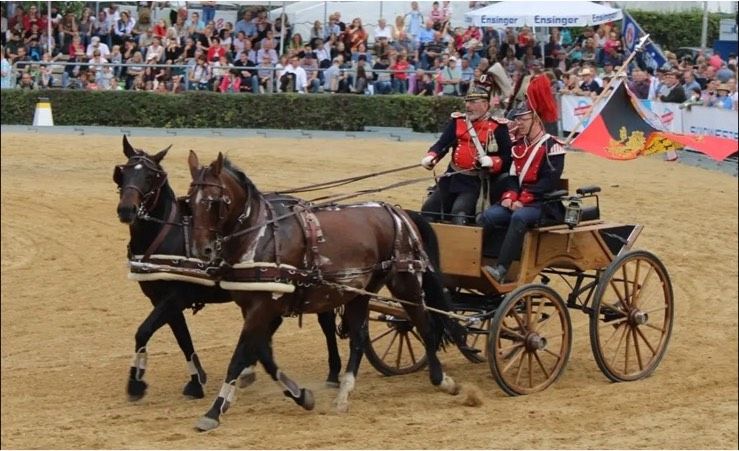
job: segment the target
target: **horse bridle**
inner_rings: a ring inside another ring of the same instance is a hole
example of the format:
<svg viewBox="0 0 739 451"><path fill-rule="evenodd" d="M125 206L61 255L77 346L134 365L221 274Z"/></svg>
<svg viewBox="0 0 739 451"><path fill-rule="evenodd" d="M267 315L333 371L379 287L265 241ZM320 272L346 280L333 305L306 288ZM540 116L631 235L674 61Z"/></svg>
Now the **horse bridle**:
<svg viewBox="0 0 739 451"><path fill-rule="evenodd" d="M142 201L137 212L137 216L141 217L151 210L157 205L161 191L167 180L167 173L163 170L152 160L146 156L142 155L138 155L130 158L128 162L124 165L115 166L113 179L118 184L121 195L126 190L133 190L139 193L142 198ZM148 192L144 193L137 185L130 184L120 187L123 169L136 166L141 165L154 173L157 180L153 187Z"/></svg>

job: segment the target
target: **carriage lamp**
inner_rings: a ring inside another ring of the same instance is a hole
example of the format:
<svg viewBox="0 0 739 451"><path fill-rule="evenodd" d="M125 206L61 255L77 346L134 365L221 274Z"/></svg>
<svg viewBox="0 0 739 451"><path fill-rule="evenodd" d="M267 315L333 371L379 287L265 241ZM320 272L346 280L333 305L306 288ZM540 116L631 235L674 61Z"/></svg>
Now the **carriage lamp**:
<svg viewBox="0 0 739 451"><path fill-rule="evenodd" d="M569 199L568 205L566 207L564 221L569 227L571 229L578 225L581 219L582 211L582 201L578 198L574 197Z"/></svg>

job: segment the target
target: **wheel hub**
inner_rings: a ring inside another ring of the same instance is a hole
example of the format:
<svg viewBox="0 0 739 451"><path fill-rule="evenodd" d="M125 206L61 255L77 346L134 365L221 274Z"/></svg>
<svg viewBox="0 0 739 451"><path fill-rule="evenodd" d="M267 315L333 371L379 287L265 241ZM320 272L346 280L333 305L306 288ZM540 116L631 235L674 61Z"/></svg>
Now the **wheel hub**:
<svg viewBox="0 0 739 451"><path fill-rule="evenodd" d="M638 309L634 309L629 312L629 321L631 325L636 326L643 325L647 323L649 318L648 314Z"/></svg>
<svg viewBox="0 0 739 451"><path fill-rule="evenodd" d="M528 351L540 351L545 349L547 345L547 339L541 336L536 333L532 332L532 333L528 334L525 341L525 346Z"/></svg>

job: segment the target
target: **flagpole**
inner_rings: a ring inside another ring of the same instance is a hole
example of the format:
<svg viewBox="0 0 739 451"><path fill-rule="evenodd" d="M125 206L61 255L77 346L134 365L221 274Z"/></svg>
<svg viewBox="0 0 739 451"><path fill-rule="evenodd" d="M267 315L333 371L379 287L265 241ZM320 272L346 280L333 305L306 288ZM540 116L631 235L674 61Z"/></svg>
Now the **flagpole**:
<svg viewBox="0 0 739 451"><path fill-rule="evenodd" d="M565 146L569 146L575 133L583 124L589 120L596 108L596 106L604 97L615 81L621 78L622 74L626 69L637 52L641 50L648 40L650 34L645 34L640 40L627 59L623 62L618 71L608 82L599 95L595 98L589 111L583 116L575 127L570 132L565 141Z"/></svg>

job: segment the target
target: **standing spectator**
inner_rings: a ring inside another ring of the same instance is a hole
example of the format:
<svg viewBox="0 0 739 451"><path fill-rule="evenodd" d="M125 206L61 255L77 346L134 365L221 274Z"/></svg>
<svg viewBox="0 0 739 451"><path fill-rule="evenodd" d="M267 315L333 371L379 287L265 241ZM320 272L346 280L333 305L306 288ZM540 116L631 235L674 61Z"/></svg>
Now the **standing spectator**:
<svg viewBox="0 0 739 451"><path fill-rule="evenodd" d="M678 81L679 73L672 70L665 74L664 81L664 85L667 92L659 96L659 98L662 102L671 103L682 103L686 101L687 97L683 88Z"/></svg>
<svg viewBox="0 0 739 451"><path fill-rule="evenodd" d="M434 1L432 4L432 8L430 12L429 17L432 22L434 30L441 31L443 25L444 13L441 9L438 1Z"/></svg>
<svg viewBox="0 0 739 451"><path fill-rule="evenodd" d="M424 27L424 23L425 23L423 14L419 11L419 6L417 1L411 1L411 10L405 14L404 21L407 27L407 32L411 40L415 46L419 46L421 32ZM433 26L433 21L430 25ZM432 37L428 39L430 41Z"/></svg>
<svg viewBox="0 0 739 451"><path fill-rule="evenodd" d="M10 89L15 87L15 83L14 76L11 63L6 56L5 47L0 47L0 53L2 53L2 59L0 63L0 89Z"/></svg>
<svg viewBox="0 0 739 451"><path fill-rule="evenodd" d="M253 39L256 35L256 26L253 22L253 14L251 10L247 9L243 13L242 19L236 22L234 30L237 33L242 32L246 38Z"/></svg>
<svg viewBox="0 0 739 451"><path fill-rule="evenodd" d="M601 86L594 80L594 74L592 68L586 67L581 71L580 75L583 79L583 80L579 87L579 92L576 94L585 95L589 95L594 96L600 94L602 90Z"/></svg>
<svg viewBox="0 0 739 451"><path fill-rule="evenodd" d="M458 62L456 57L449 58L448 64L442 71L442 91L444 96L460 96L460 87L459 85L462 77L461 70L457 64Z"/></svg>
<svg viewBox="0 0 739 451"><path fill-rule="evenodd" d="M692 93L694 88L698 88L699 92L701 90L701 86L696 80L692 68L687 68L683 73L683 88L686 93Z"/></svg>
<svg viewBox="0 0 739 451"><path fill-rule="evenodd" d="M211 21L214 21L215 17L216 7L217 2L209 0L207 1L201 1L202 7L203 20L206 24Z"/></svg>
<svg viewBox="0 0 739 451"><path fill-rule="evenodd" d="M648 78L648 74L638 67L635 67L632 71L631 75L631 79L628 83L628 88L634 93L637 98L645 100L649 98L650 82Z"/></svg>
<svg viewBox="0 0 739 451"><path fill-rule="evenodd" d="M727 83L721 83L716 87L717 95L713 97L708 106L729 110L733 109L733 103L732 99L730 95L730 89Z"/></svg>
<svg viewBox="0 0 739 451"><path fill-rule="evenodd" d="M409 86L408 79L408 75L407 71L411 68L404 53L400 53L397 57L396 61L391 65L390 69L393 70L393 77L392 84L393 92L400 94L404 94L408 93Z"/></svg>

